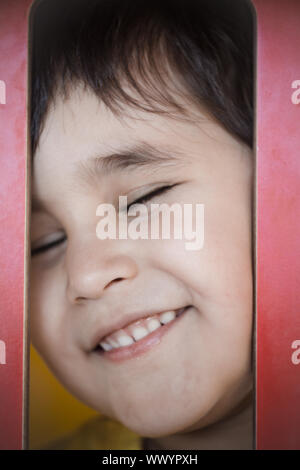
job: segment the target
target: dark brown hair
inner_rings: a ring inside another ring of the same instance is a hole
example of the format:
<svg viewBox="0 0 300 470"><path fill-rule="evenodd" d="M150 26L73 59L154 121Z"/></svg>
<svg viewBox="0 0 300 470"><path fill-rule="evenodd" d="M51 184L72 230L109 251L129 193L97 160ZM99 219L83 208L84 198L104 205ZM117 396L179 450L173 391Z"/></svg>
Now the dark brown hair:
<svg viewBox="0 0 300 470"><path fill-rule="evenodd" d="M182 116L188 115L188 106L181 103L190 101L199 106L205 106L208 111L228 132L252 147L253 129L253 22L251 8L247 1L235 0L52 0L41 0L33 9L32 22L31 74L31 136L32 156L36 149L49 107L58 96L67 97L72 85L80 83L89 88L115 113L121 113L124 105L136 106L151 112L171 114L173 109ZM188 100L177 100L180 95Z"/></svg>

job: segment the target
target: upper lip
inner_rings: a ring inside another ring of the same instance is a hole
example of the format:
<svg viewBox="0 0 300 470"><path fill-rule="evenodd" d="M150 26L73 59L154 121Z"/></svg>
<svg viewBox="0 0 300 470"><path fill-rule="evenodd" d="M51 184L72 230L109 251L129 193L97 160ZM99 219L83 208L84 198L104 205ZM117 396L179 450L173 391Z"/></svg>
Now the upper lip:
<svg viewBox="0 0 300 470"><path fill-rule="evenodd" d="M141 320L151 316L158 315L162 314L163 312L170 311L174 311L176 312L182 309L187 308L185 307L169 308L153 311L145 312L146 311L140 312L132 312L128 314L124 314L120 316L115 322L107 326L102 326L104 327L98 329L93 336L91 343L91 350L94 350L105 337L113 333L118 330L123 328L135 321Z"/></svg>

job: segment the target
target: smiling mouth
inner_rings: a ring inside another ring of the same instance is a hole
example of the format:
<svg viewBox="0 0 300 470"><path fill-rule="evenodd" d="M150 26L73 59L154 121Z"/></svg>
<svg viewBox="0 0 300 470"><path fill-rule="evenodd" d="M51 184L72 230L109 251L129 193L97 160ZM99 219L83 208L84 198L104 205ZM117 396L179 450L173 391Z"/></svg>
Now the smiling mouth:
<svg viewBox="0 0 300 470"><path fill-rule="evenodd" d="M140 342L145 338L154 336L154 332L159 334L168 326L184 313L191 305L175 310L171 310L160 313L162 314L157 314L144 319L133 322L126 327L116 331L113 333L104 337L93 350L99 353L109 353L112 351L116 350L120 351L125 348L128 349L133 345Z"/></svg>

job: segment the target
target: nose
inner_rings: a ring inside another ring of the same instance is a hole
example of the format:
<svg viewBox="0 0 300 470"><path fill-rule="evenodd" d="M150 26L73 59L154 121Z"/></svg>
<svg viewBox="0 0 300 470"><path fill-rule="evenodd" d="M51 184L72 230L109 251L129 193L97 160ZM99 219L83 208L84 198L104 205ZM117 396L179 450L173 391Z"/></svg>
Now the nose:
<svg viewBox="0 0 300 470"><path fill-rule="evenodd" d="M126 281L135 278L138 272L138 268L136 262L131 255L116 250L115 246L109 245L109 242L97 240L98 244L97 246L86 243L85 247L76 247L76 252L69 247L66 259L67 281L67 297L72 304L77 304L84 300L101 298L108 289L112 289L118 284L122 285Z"/></svg>

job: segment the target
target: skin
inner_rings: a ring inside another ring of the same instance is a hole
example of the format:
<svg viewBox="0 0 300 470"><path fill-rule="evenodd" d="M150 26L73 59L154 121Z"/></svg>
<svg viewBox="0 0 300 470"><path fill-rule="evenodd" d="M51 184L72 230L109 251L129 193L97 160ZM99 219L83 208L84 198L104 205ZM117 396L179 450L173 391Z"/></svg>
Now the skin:
<svg viewBox="0 0 300 470"><path fill-rule="evenodd" d="M148 438L146 445L167 448L251 448L252 434L252 387L251 345L253 321L251 238L251 202L253 171L253 157L250 149L227 132L202 109L193 109L199 118L195 122L172 119L168 116L128 109L122 119L116 117L90 92L79 87L74 89L66 101L59 100L50 108L34 159L33 172L33 197L44 201L45 209L32 211L31 238L34 248L66 234L66 241L43 253L32 257L31 272L31 335L33 344L55 375L77 398L105 415L118 420L130 429ZM185 240L99 240L96 236L96 207L103 202L115 203L120 195L128 195L128 203L149 191L150 186L161 182L180 183L169 191L153 198L149 203L203 203L205 207L205 241L202 250L186 251ZM187 305L193 306L154 347L138 357L115 364L87 350L96 329L108 325L123 312L150 310L163 311ZM93 155L103 156L142 142L168 152L176 151L177 161L159 168L139 167L96 177L82 178L75 176L75 169Z"/></svg>

